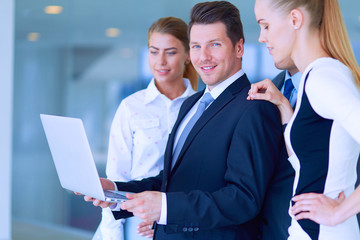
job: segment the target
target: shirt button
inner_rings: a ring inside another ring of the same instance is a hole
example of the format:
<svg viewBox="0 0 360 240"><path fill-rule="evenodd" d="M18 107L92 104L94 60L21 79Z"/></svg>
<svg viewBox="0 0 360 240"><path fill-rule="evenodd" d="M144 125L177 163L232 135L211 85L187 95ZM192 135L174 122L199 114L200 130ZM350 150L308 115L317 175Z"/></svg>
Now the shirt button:
<svg viewBox="0 0 360 240"><path fill-rule="evenodd" d="M195 232L199 231L199 229L200 228L196 227L194 229Z"/></svg>
<svg viewBox="0 0 360 240"><path fill-rule="evenodd" d="M189 227L188 230L190 232L192 232L194 229L191 227Z"/></svg>
<svg viewBox="0 0 360 240"><path fill-rule="evenodd" d="M187 232L188 229L185 227L181 230L183 230L183 232Z"/></svg>

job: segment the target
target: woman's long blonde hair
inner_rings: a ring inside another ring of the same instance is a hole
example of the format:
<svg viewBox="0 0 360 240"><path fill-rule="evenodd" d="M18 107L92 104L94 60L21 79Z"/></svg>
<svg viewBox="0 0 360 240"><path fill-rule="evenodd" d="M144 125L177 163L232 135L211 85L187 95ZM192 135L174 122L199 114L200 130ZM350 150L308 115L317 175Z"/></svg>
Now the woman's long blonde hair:
<svg viewBox="0 0 360 240"><path fill-rule="evenodd" d="M172 17L166 17L159 19L150 26L148 33L148 39L150 39L151 34L155 32L166 34L169 34L181 41L185 49L185 52L188 53L190 49L189 46L189 41L187 33L187 29L188 27L186 23L182 20L178 18ZM190 80L192 88L197 91L198 83L198 75L194 67L190 61L189 63L185 63L186 65L183 75L183 77L187 78Z"/></svg>
<svg viewBox="0 0 360 240"><path fill-rule="evenodd" d="M311 16L311 27L318 28L320 32L320 39L323 49L326 51L328 55L340 61L348 67L352 72L354 76L356 85L360 90L360 69L351 46L349 38L341 12L340 6L337 0L272 0L275 7L279 7L286 11L290 12L293 9L304 6Z"/></svg>

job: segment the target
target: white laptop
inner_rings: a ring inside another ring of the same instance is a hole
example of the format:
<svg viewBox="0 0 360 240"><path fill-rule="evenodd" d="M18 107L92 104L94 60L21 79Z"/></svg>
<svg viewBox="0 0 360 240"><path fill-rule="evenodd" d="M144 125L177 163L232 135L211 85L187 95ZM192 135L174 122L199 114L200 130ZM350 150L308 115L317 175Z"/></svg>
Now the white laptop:
<svg viewBox="0 0 360 240"><path fill-rule="evenodd" d="M127 200L125 193L127 192L115 191L103 191L100 180L87 138L83 124L81 119L41 114L40 116L53 159L60 182L63 188L86 195L101 200L111 202L121 202Z"/></svg>

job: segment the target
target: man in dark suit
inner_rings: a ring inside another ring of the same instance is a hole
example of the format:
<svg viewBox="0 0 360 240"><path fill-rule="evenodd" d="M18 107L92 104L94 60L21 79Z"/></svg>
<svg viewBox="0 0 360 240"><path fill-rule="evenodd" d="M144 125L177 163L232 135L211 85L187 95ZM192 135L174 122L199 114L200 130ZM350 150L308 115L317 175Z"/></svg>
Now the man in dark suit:
<svg viewBox="0 0 360 240"><path fill-rule="evenodd" d="M280 152L284 145L279 112L274 104L264 101L246 101L250 84L241 67L244 38L238 9L227 1L198 3L193 7L189 26L190 44L190 56L193 64L206 85L206 89L194 95L184 102L180 110L178 118L169 137L164 157L164 170L156 177L124 183L116 182L117 190L139 192L138 194L128 194L129 200L121 204L122 211L114 212L115 218L129 217L129 212L147 222L156 221L154 239L240 239L249 240L258 238L260 221L259 215L265 195L275 168L280 158ZM102 179L103 189L115 189L112 182ZM110 204L86 197L86 200L94 201L94 205L106 207Z"/></svg>
<svg viewBox="0 0 360 240"><path fill-rule="evenodd" d="M288 160L288 156L285 147L282 152L282 156L277 166L269 188L264 201L264 205L262 211L263 215L262 230L262 240L285 240L289 237L288 228L291 223L291 218L288 212L290 200L292 196L292 189L295 172ZM276 64L277 69L287 69L279 73L272 81L274 84L288 99L293 109L295 108L297 96L297 90L299 86L301 75L292 60L288 59L289 60Z"/></svg>

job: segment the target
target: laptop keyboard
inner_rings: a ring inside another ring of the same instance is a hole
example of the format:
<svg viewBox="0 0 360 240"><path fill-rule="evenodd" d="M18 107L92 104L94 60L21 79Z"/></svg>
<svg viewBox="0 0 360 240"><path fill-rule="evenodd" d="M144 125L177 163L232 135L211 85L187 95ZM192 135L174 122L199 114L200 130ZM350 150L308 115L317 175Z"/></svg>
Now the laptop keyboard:
<svg viewBox="0 0 360 240"><path fill-rule="evenodd" d="M127 201L126 194L125 196L126 192L117 191L105 190L104 189L105 196L109 198L122 199L126 199Z"/></svg>

